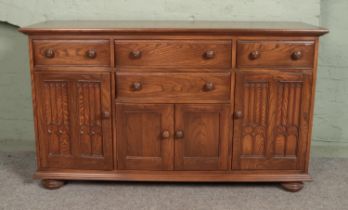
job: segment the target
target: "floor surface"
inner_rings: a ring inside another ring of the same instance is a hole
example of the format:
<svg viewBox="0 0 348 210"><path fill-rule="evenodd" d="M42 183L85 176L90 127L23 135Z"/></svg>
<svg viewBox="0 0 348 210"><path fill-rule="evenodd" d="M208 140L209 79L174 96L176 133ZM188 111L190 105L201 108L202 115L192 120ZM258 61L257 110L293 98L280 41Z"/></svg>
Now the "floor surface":
<svg viewBox="0 0 348 210"><path fill-rule="evenodd" d="M291 193L284 191L276 184L235 184L231 183L219 184L193 184L151 183L109 182L71 182L57 190L47 190L40 187L39 182L31 178L35 170L35 156L33 151L0 151L0 210L56 210L67 209L72 210L79 209L104 210L111 209L134 210L138 209L145 210L196 210L223 210L228 209L245 210L260 210L264 209L271 210L294 210L298 209L305 210L348 210L348 159L340 158L314 158L311 162L311 171L314 181L305 184L304 189L297 193Z"/></svg>

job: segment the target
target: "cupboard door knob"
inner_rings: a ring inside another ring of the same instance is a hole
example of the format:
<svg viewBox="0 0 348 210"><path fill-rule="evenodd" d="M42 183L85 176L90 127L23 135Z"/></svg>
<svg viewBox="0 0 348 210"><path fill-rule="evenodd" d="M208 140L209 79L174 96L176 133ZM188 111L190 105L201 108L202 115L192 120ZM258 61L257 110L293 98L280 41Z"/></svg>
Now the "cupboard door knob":
<svg viewBox="0 0 348 210"><path fill-rule="evenodd" d="M106 119L110 118L111 114L109 113L111 112L105 111L101 113L103 114L102 115L104 119Z"/></svg>
<svg viewBox="0 0 348 210"><path fill-rule="evenodd" d="M52 130L50 129L48 129L47 132L48 134L52 134Z"/></svg>
<svg viewBox="0 0 348 210"><path fill-rule="evenodd" d="M213 83L212 82L208 82L204 85L203 90L206 91L211 91L215 89L215 87Z"/></svg>
<svg viewBox="0 0 348 210"><path fill-rule="evenodd" d="M168 130L164 130L164 132L163 130L161 135L162 139L166 139L170 137L170 132Z"/></svg>
<svg viewBox="0 0 348 210"><path fill-rule="evenodd" d="M129 53L131 54L129 54L132 59L139 59L140 58L142 54L141 51L136 50L131 52Z"/></svg>
<svg viewBox="0 0 348 210"><path fill-rule="evenodd" d="M142 84L139 82L134 82L131 87L132 87L133 92L134 91L138 91L142 89Z"/></svg>
<svg viewBox="0 0 348 210"><path fill-rule="evenodd" d="M46 49L44 53L44 55L45 57L50 59L53 58L54 58L55 54L54 50L50 48L48 49Z"/></svg>
<svg viewBox="0 0 348 210"><path fill-rule="evenodd" d="M59 134L63 134L63 130L59 130L58 132Z"/></svg>
<svg viewBox="0 0 348 210"><path fill-rule="evenodd" d="M179 130L175 132L175 138L180 139L184 137L184 132L181 130Z"/></svg>
<svg viewBox="0 0 348 210"><path fill-rule="evenodd" d="M92 59L96 58L97 53L95 49L90 49L86 51L86 57Z"/></svg>
<svg viewBox="0 0 348 210"><path fill-rule="evenodd" d="M243 115L242 111L236 111L234 114L235 119L240 119L244 116Z"/></svg>
<svg viewBox="0 0 348 210"><path fill-rule="evenodd" d="M260 52L257 50L254 51L249 54L249 59L251 60L255 60L259 58L260 56Z"/></svg>
<svg viewBox="0 0 348 210"><path fill-rule="evenodd" d="M292 60L297 60L301 59L303 54L302 53L301 51L295 51L297 52L293 52L291 56Z"/></svg>
<svg viewBox="0 0 348 210"><path fill-rule="evenodd" d="M206 60L207 59L211 59L215 57L215 52L211 50L207 51L203 54L203 56Z"/></svg>
<svg viewBox="0 0 348 210"><path fill-rule="evenodd" d="M84 131L82 130L80 130L80 134L84 134Z"/></svg>

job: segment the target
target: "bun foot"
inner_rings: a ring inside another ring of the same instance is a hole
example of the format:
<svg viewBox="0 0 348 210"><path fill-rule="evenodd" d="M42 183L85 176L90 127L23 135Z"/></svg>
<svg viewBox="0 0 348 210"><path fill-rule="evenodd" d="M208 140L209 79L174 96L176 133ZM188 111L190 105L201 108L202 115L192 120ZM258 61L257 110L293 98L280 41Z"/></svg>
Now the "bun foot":
<svg viewBox="0 0 348 210"><path fill-rule="evenodd" d="M41 183L44 188L52 190L55 189L57 189L63 186L64 185L64 181L60 180L42 180Z"/></svg>
<svg viewBox="0 0 348 210"><path fill-rule="evenodd" d="M297 192L301 190L304 186L304 183L302 182L285 182L281 183L282 188L287 191L292 192Z"/></svg>

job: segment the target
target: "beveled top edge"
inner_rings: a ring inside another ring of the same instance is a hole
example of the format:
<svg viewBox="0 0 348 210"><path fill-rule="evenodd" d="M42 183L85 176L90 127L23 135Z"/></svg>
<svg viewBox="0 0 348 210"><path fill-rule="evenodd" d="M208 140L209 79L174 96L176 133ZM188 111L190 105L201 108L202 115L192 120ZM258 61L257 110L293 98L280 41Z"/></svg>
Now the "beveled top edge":
<svg viewBox="0 0 348 210"><path fill-rule="evenodd" d="M93 20L89 21L85 20L75 21L66 21L48 21L39 23L25 27L20 28L19 31L28 34L70 33L77 33L81 34L88 33L96 34L103 33L198 33L221 34L241 34L245 35L262 34L275 34L306 35L319 36L330 32L326 29L321 27L299 22L283 22L239 21L97 21Z"/></svg>

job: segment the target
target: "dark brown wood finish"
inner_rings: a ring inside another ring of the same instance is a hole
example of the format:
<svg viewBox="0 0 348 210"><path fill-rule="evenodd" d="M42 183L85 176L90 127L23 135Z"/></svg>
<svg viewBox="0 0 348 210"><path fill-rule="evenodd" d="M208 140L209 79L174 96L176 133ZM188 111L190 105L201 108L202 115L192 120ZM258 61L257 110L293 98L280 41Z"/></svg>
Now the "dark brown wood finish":
<svg viewBox="0 0 348 210"><path fill-rule="evenodd" d="M62 186L65 180L183 181L226 182L280 182L284 189L294 192L303 188L303 181L309 181L308 164L318 53L318 37L329 31L322 28L299 23L197 21L193 22L169 21L51 21L20 29L24 33L29 34L30 62L37 148L38 171L34 177L42 179L42 185L49 189L56 189Z"/></svg>

